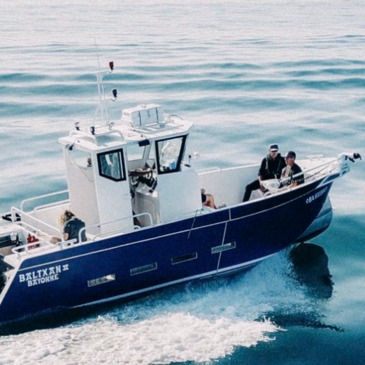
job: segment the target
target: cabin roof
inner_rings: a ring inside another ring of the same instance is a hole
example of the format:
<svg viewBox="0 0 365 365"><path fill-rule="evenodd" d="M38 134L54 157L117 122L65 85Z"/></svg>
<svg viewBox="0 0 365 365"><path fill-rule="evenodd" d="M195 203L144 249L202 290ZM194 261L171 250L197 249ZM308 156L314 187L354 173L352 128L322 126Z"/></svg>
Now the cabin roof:
<svg viewBox="0 0 365 365"><path fill-rule="evenodd" d="M150 141L178 136L185 134L192 128L193 123L175 116L167 116L163 123L153 123L141 126L137 126L130 125L122 120L120 124L96 125L84 129L78 128L72 130L68 136L60 138L59 142L64 145L70 147L75 144L84 149L95 151L118 147L125 145L133 144L148 140Z"/></svg>

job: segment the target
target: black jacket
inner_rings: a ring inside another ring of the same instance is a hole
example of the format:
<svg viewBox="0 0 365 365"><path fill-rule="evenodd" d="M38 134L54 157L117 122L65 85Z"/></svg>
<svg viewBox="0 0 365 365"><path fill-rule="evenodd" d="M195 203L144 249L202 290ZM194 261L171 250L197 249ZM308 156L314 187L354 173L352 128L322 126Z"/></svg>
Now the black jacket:
<svg viewBox="0 0 365 365"><path fill-rule="evenodd" d="M75 239L76 239L76 242L79 242L79 233L81 229L85 227L85 223L79 219L77 218L73 218L71 219L65 223L63 230L64 233L68 233L68 240ZM83 230L81 234L81 238L83 242L87 240L85 232L85 230Z"/></svg>
<svg viewBox="0 0 365 365"><path fill-rule="evenodd" d="M274 160L270 155L268 155L262 160L258 175L260 176L262 180L273 179L275 178L280 179L282 170L286 165L286 163L284 157L283 158L279 152Z"/></svg>
<svg viewBox="0 0 365 365"><path fill-rule="evenodd" d="M304 173L303 175L302 170L295 162L294 164L291 168L288 176L284 176L285 170L286 169L283 169L282 176L284 180L283 183L283 185L289 185L294 182L296 182L298 185L304 183Z"/></svg>

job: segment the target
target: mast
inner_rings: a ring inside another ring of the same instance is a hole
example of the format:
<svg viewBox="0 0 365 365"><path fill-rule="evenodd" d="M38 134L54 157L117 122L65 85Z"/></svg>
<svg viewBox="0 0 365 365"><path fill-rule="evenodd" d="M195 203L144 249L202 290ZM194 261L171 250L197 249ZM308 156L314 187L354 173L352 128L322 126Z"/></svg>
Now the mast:
<svg viewBox="0 0 365 365"><path fill-rule="evenodd" d="M99 99L99 104L96 110L93 120L92 127L95 127L95 123L99 115L101 120L105 125L109 125L109 120L107 104L109 100L116 101L117 97L117 89L112 89L112 98L106 98L103 84L103 80L105 76L113 72L114 68L114 62L110 60L109 65L109 69L102 71L98 71L96 74L98 91Z"/></svg>

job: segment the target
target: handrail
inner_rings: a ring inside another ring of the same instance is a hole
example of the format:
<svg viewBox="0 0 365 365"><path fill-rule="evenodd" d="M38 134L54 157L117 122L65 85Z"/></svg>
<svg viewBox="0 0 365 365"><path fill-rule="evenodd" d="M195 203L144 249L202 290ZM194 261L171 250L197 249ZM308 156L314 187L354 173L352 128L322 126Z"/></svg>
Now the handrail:
<svg viewBox="0 0 365 365"><path fill-rule="evenodd" d="M37 247L37 251L41 251L49 249L49 248L59 246L62 250L64 246L68 246L75 243L77 239L73 239L65 241L61 241L54 244L50 243L47 241L37 236L39 240L38 241L20 245L21 246L14 247L11 249L14 254L20 254L23 252L29 254L27 253L34 252L34 247L35 245L44 244L39 247Z"/></svg>
<svg viewBox="0 0 365 365"><path fill-rule="evenodd" d="M82 242L81 238L84 231L85 233L87 229L96 227L100 228L103 226L114 223L123 221L128 219L132 219L144 216L147 216L149 219L149 226L153 226L153 222L151 214L147 212L143 212L145 213L140 213L138 214L125 217L115 220L96 224L87 226L82 228L79 232L79 237L78 235L79 242ZM101 233L98 234L93 237L93 241L94 241L99 237L107 235L109 235L122 231L119 229L115 230L111 230L107 232Z"/></svg>
<svg viewBox="0 0 365 365"><path fill-rule="evenodd" d="M15 254L19 254L24 251L26 253L33 252L34 246L43 243L45 243L46 244L38 247L42 249L40 250L45 250L53 246L53 245L42 239L39 239L38 241L30 243L23 244L19 246L14 247L10 250ZM31 250L29 249L30 247L31 249Z"/></svg>
<svg viewBox="0 0 365 365"><path fill-rule="evenodd" d="M61 249L65 248L62 246L68 246L72 245L78 241L75 239L69 239L71 240L64 241L60 241L55 244L56 245L60 247Z"/></svg>
<svg viewBox="0 0 365 365"><path fill-rule="evenodd" d="M39 211L43 209L53 207L51 206L63 205L70 202L70 199L66 199L66 200L59 201L42 205L38 206L34 208L34 212Z"/></svg>
<svg viewBox="0 0 365 365"><path fill-rule="evenodd" d="M64 190L52 193L45 194L38 196L26 199L21 202L20 206L20 210L25 211L24 209L24 205L30 202L34 202L34 201L49 197L55 196L63 194L68 193L68 189L66 190Z"/></svg>
<svg viewBox="0 0 365 365"><path fill-rule="evenodd" d="M316 177L316 176L320 178L334 171L323 171L335 163L339 164L339 159L337 158L335 159L331 159L324 163L306 170L301 170L303 171L297 173L290 177L286 177L278 179L276 178L263 181L264 187L269 191L268 195L279 191L282 192L290 188L290 185L283 185L294 178L302 176L305 178L304 183L305 183ZM264 194L263 197L267 196L267 194ZM335 167L338 169L338 166Z"/></svg>
<svg viewBox="0 0 365 365"><path fill-rule="evenodd" d="M96 129L94 129L94 135L90 132L88 133L84 131L76 130L71 130L70 133L71 136L76 135L80 136L81 135L86 135L95 139L95 137L102 136L110 134L119 134L122 139L124 139L124 136L122 131L118 129L113 128L112 124L106 130L107 126L105 125L101 125L103 126L92 126ZM103 129L103 131L98 131L98 129Z"/></svg>
<svg viewBox="0 0 365 365"><path fill-rule="evenodd" d="M18 224L25 228L25 231L30 234L34 235L37 239L37 241L24 244L19 245L21 246L14 247L11 249L13 253L18 254L20 250L25 250L26 253L30 252L29 251L29 247L33 249L35 245L39 245L41 244L42 249L47 249L53 246L50 242L40 236L40 235L34 232L40 231L39 229L26 222L19 222Z"/></svg>
<svg viewBox="0 0 365 365"><path fill-rule="evenodd" d="M328 167L334 163L339 163L339 159L337 158L333 159L332 159L324 163L317 166L316 166L302 172L307 173L316 170L324 168Z"/></svg>
<svg viewBox="0 0 365 365"><path fill-rule="evenodd" d="M44 232L44 228L38 228L22 220L16 223L14 219L17 213L24 217L24 216L35 222L40 224L52 230L58 235L60 234L60 230L57 228L43 221L38 219L19 209L15 207L11 207L11 214L14 222L19 225L25 227L26 231L33 234L35 232ZM147 212L129 216L119 219L110 221L87 226L82 228L79 232L78 241L80 244L82 241L82 233L86 231L86 229L103 226L128 219L132 219L144 216L147 216L149 220L149 226L153 226L153 222L151 214ZM28 243L12 249L13 253L19 254L21 249L28 253L29 251L28 247L32 247L38 243L43 243L42 247L45 249L55 246L45 239L36 234L36 236L40 241ZM72 239L65 241L61 241L57 244L61 249L65 245L75 244L76 239ZM97 238L104 235L110 235L117 232L120 232L120 230L112 230L107 232L99 234L93 237L93 242Z"/></svg>
<svg viewBox="0 0 365 365"><path fill-rule="evenodd" d="M17 212L20 216L24 216L35 222L36 222L58 233L59 235L60 231L58 228L57 228L39 219L34 217L23 211L15 207L12 207L11 209L12 219L14 223L14 218ZM37 230L41 230L38 228L36 228L31 225L30 224L23 221L21 221L17 223L20 223L26 225L37 231Z"/></svg>

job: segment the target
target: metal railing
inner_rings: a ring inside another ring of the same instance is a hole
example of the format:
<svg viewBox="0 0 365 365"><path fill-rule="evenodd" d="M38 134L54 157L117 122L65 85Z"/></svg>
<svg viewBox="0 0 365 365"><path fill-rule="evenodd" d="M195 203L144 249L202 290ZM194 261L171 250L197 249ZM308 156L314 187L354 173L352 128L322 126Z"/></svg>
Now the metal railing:
<svg viewBox="0 0 365 365"><path fill-rule="evenodd" d="M34 203L38 200L46 199L47 198L56 197L57 195L68 194L68 190L62 190L64 191L53 192L55 193L50 193L30 198L23 200L20 205L20 210L24 211L25 213L25 209L24 206L32 202ZM60 204L60 201L56 201L58 202L44 204L36 207L32 209L38 210L44 208L49 207ZM61 203L65 203L68 202L68 199L61 201Z"/></svg>
<svg viewBox="0 0 365 365"><path fill-rule="evenodd" d="M121 223L123 221L140 217L147 217L149 221L149 223L146 227L154 226L153 225L153 221L152 216L150 213L146 212L142 213L125 217L119 219L106 222L98 223L93 225L89 225L83 228L79 231L79 237L78 235L79 242L82 242L81 239L83 232L89 231L90 229L95 228L101 228L101 227L117 223ZM107 236L111 236L120 233L125 233L123 228L119 229L112 229L108 231L104 232L98 234L93 236L92 239L94 241L98 238ZM134 225L134 229L141 229L141 227Z"/></svg>
<svg viewBox="0 0 365 365"><path fill-rule="evenodd" d="M24 237L27 234L35 235L38 241L28 243L12 248L12 252L19 255L19 254L39 252L41 250L45 250L57 246L61 248L68 247L78 242L74 239L52 243L50 240L52 236L47 231L51 231L57 236L62 235L59 229L15 207L11 207L11 215L13 222L22 227L24 232ZM109 225L122 222L129 219L133 219L141 217L147 217L148 223L145 227L153 226L153 220L151 214L146 212L121 218L119 219L87 226L82 228L79 232L78 241L81 244L83 232L96 227L99 228ZM121 228L122 229L112 229L108 231L100 233L87 240L88 241L94 241L101 237L110 236L118 234L125 233L125 229ZM21 220L15 221L18 214L23 219ZM133 229L141 229L141 227L134 224ZM48 235L49 236L43 239L42 234ZM23 221L25 217L29 222ZM33 250L37 247L37 251Z"/></svg>
<svg viewBox="0 0 365 365"><path fill-rule="evenodd" d="M51 225L15 207L11 207L11 214L13 222L23 225L28 225L26 226L32 227L33 230L38 231L44 231L44 228L40 228L32 225L31 224L26 222L22 219L21 221L16 222L16 217L17 213L21 218L26 218L30 221L34 221L32 222L37 223L41 226L45 227L49 229L57 234L60 234L60 230L58 228Z"/></svg>

